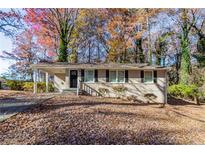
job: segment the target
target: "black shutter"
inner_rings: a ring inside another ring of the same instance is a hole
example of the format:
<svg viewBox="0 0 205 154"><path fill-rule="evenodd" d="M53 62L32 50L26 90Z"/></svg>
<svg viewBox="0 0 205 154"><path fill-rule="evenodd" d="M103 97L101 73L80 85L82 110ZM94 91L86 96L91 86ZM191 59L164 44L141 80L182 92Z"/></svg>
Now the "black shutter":
<svg viewBox="0 0 205 154"><path fill-rule="evenodd" d="M84 82L84 70L82 68L81 73L81 81Z"/></svg>
<svg viewBox="0 0 205 154"><path fill-rule="evenodd" d="M154 83L157 83L157 71L154 71Z"/></svg>
<svg viewBox="0 0 205 154"><path fill-rule="evenodd" d="M125 70L125 82L128 82L128 70Z"/></svg>
<svg viewBox="0 0 205 154"><path fill-rule="evenodd" d="M98 70L95 70L95 82L98 82Z"/></svg>
<svg viewBox="0 0 205 154"><path fill-rule="evenodd" d="M141 81L143 84L144 80L144 71L142 69L141 74Z"/></svg>
<svg viewBox="0 0 205 154"><path fill-rule="evenodd" d="M106 70L106 82L109 82L109 70Z"/></svg>

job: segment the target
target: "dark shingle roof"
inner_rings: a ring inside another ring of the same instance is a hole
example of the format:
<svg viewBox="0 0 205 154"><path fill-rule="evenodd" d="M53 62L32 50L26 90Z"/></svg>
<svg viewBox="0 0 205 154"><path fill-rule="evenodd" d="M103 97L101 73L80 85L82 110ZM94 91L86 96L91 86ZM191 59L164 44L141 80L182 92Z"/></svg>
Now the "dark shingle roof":
<svg viewBox="0 0 205 154"><path fill-rule="evenodd" d="M55 62L53 63L40 63L31 65L31 68L38 68L36 69L45 68L64 68L81 69L90 69L88 68L97 69L168 69L168 67L164 67L157 65L149 65L146 63L141 64L135 63L116 63L71 63L59 62Z"/></svg>

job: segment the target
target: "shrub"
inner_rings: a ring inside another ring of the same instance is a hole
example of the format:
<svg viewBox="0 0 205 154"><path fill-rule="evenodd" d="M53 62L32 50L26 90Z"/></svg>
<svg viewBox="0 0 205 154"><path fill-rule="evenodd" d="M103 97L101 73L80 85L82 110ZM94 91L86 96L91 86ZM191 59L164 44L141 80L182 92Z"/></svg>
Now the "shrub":
<svg viewBox="0 0 205 154"><path fill-rule="evenodd" d="M53 83L49 83L48 86L48 91L50 92L54 92L55 90L54 84Z"/></svg>
<svg viewBox="0 0 205 154"><path fill-rule="evenodd" d="M139 102L138 98L136 97L138 96L132 95L131 96L127 96L127 100L135 102L135 101Z"/></svg>
<svg viewBox="0 0 205 154"><path fill-rule="evenodd" d="M37 85L37 89L38 87L37 91L41 93L42 92L46 92L46 83L42 82L38 82Z"/></svg>
<svg viewBox="0 0 205 154"><path fill-rule="evenodd" d="M46 83L44 82L38 82L37 85L37 89L38 87L37 92L46 92ZM34 83L32 82L25 82L23 88L24 91L33 91L33 89ZM49 83L48 86L48 90L49 92L53 92L54 91L54 87L53 84Z"/></svg>
<svg viewBox="0 0 205 154"><path fill-rule="evenodd" d="M202 87L205 82L205 74L204 76L205 72L205 68L201 68L193 67L192 69L192 73L189 77L189 82L190 84L194 84L199 87Z"/></svg>
<svg viewBox="0 0 205 154"><path fill-rule="evenodd" d="M197 97L199 97L200 94L197 86L192 84L193 85L189 85L179 84L177 85L173 85L168 88L168 90L169 94L177 97L188 98L193 99Z"/></svg>
<svg viewBox="0 0 205 154"><path fill-rule="evenodd" d="M113 88L114 92L116 92L118 96L119 97L125 93L126 90L127 92L127 88L123 86L116 86L114 87Z"/></svg>
<svg viewBox="0 0 205 154"><path fill-rule="evenodd" d="M105 88L99 88L98 90L101 94L105 95L109 93L109 89Z"/></svg>
<svg viewBox="0 0 205 154"><path fill-rule="evenodd" d="M37 86L38 88L38 92L46 92L46 83L44 82L38 82ZM54 88L55 89L53 84L51 83L49 83L48 86L48 91L50 92L54 92Z"/></svg>
<svg viewBox="0 0 205 154"><path fill-rule="evenodd" d="M23 90L23 83L24 85L23 81L11 80L7 80L6 82L6 86L7 86L12 90Z"/></svg>
<svg viewBox="0 0 205 154"><path fill-rule="evenodd" d="M33 82L24 82L23 89L25 91L33 91Z"/></svg>
<svg viewBox="0 0 205 154"><path fill-rule="evenodd" d="M15 80L8 80L6 83L7 86L12 90L20 90L29 91L33 91L33 89L34 83L32 82L19 81ZM46 83L44 82L38 82L37 85L37 92L46 92ZM49 83L48 86L48 90L49 92L53 92L54 91L54 87L53 84Z"/></svg>
<svg viewBox="0 0 205 154"><path fill-rule="evenodd" d="M199 97L200 101L201 99L204 103L205 101L205 84L204 82L203 87L202 85L199 89L200 96Z"/></svg>
<svg viewBox="0 0 205 154"><path fill-rule="evenodd" d="M155 94L151 93L148 93L144 94L144 97L149 98L147 99L153 100L157 98L157 96Z"/></svg>

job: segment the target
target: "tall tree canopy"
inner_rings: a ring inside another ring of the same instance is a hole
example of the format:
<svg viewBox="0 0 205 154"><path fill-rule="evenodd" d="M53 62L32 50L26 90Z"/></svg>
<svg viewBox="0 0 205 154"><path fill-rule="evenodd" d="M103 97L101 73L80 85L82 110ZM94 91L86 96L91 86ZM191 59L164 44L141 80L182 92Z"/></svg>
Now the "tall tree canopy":
<svg viewBox="0 0 205 154"><path fill-rule="evenodd" d="M50 58L48 57L40 46L38 46L38 43L35 38L32 31L28 30L23 32L19 35L15 37L14 48L12 52L4 51L1 57L7 59L12 59L16 61L16 63L11 66L11 70L16 70L11 72L12 74L10 75L18 77L20 79L32 79L33 72L30 67L31 64L36 63L43 60L49 60Z"/></svg>
<svg viewBox="0 0 205 154"><path fill-rule="evenodd" d="M71 36L72 32L74 29L75 22L77 18L78 14L78 9L26 9L26 13L25 20L28 24L30 24L32 28L36 30L37 34L41 36L38 37L40 43L44 44L42 45L53 46L53 49L57 47L58 49L58 53L57 51L58 56L58 60L61 62L66 62L67 60L67 53L68 45L71 40Z"/></svg>
<svg viewBox="0 0 205 154"><path fill-rule="evenodd" d="M188 83L191 72L192 64L198 64L198 66L203 67L205 62L204 53L205 36L204 23L204 9L130 9L126 8L116 9L53 9L38 9L0 10L0 32L10 35L16 36L14 40L14 46L12 52L5 52L2 57L16 60L19 64L27 63L36 63L40 61L55 61L75 63L80 62L86 62L90 63L97 62L137 63L161 64L161 59L165 58L164 62L170 66L174 65L177 71L176 80L182 83ZM38 56L34 56L36 51ZM15 69L20 69L20 67Z"/></svg>

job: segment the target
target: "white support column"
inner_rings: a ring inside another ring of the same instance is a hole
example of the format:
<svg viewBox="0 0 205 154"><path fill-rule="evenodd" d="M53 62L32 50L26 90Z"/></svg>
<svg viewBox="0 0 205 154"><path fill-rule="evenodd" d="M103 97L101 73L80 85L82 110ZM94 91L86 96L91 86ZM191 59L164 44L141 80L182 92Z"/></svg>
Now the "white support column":
<svg viewBox="0 0 205 154"><path fill-rule="evenodd" d="M37 92L37 69L35 69L33 70L33 74L34 88L34 94L38 93Z"/></svg>
<svg viewBox="0 0 205 154"><path fill-rule="evenodd" d="M48 90L48 75L49 77L48 72L46 72L46 93L50 92Z"/></svg>

